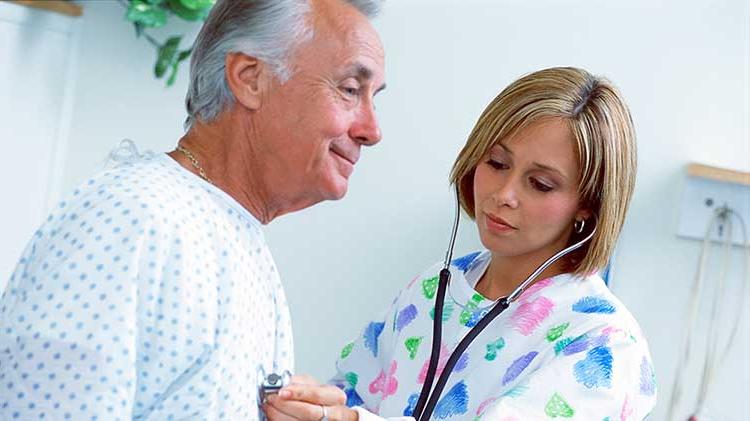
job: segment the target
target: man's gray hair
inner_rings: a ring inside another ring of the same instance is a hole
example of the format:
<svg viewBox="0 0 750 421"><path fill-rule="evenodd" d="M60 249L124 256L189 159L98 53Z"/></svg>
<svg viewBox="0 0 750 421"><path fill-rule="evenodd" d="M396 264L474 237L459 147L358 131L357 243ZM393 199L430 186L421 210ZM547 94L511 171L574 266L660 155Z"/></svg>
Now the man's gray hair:
<svg viewBox="0 0 750 421"><path fill-rule="evenodd" d="M194 44L190 66L190 83L186 97L187 119L185 123L186 131L197 120L209 122L216 118L226 107L235 101L225 79L225 58L228 53L239 52L258 58L269 65L280 82L284 83L292 76L287 60L296 47L312 38L313 30L306 18L311 8L310 0L218 0L212 9ZM378 14L383 0L340 0L352 5L370 19Z"/></svg>

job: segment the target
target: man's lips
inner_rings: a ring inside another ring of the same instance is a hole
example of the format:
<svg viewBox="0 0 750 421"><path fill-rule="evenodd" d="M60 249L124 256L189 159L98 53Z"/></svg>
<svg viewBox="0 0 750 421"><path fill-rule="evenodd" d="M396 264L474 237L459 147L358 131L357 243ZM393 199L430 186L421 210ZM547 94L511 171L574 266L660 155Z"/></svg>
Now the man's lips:
<svg viewBox="0 0 750 421"><path fill-rule="evenodd" d="M356 164L359 158L359 153L356 152L352 153L347 153L342 150L341 149L334 146L333 145L330 149L331 151L348 162L353 166Z"/></svg>

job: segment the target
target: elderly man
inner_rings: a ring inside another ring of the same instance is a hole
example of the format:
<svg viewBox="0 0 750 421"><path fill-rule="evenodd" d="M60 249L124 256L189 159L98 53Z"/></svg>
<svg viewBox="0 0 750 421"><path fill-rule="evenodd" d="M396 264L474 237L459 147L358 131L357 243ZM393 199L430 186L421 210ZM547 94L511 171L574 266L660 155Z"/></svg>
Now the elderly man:
<svg viewBox="0 0 750 421"><path fill-rule="evenodd" d="M279 216L326 200L342 198L362 147L376 144L381 136L374 113L373 96L383 88L383 52L379 38L368 21L381 3L375 0L219 0L195 42L187 101L187 131L172 153L140 156L90 179L59 205L32 238L0 301L0 419L258 419L257 373L260 366L268 372L293 368L292 334L288 311L275 265L260 228Z"/></svg>

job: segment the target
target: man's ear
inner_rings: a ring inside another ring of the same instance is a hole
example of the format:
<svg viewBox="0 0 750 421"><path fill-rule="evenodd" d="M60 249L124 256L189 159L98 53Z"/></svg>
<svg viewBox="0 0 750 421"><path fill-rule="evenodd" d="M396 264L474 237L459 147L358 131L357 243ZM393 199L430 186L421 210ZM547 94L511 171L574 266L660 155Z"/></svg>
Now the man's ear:
<svg viewBox="0 0 750 421"><path fill-rule="evenodd" d="M263 95L269 81L268 74L268 67L266 63L257 58L238 52L226 54L225 63L225 75L229 88L236 99L237 103L251 110L258 110L262 103Z"/></svg>

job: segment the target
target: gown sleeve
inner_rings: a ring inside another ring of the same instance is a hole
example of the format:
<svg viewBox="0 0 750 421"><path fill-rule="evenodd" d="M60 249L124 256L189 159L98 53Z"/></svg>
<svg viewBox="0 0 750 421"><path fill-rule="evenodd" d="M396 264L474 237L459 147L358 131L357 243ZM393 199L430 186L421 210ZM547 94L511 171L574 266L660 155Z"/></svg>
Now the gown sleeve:
<svg viewBox="0 0 750 421"><path fill-rule="evenodd" d="M138 346L138 285L148 269L141 266L138 244L151 227L146 214L135 208L127 213L97 208L84 198L68 204L61 203L59 208L36 233L24 252L0 303L0 380L0 418L34 419L46 416L55 419L83 419L98 414L108 419L130 419L133 414L137 383L136 362Z"/></svg>
<svg viewBox="0 0 750 421"><path fill-rule="evenodd" d="M336 373L329 383L342 387L347 396L347 407L361 407L376 412L381 400L378 394L370 392L371 386L359 380L362 379L374 379L381 375L385 376L385 368L391 357L392 353L394 335L393 328L393 315L397 306L397 298L385 313L371 321L367 322L355 339L344 346L341 351L336 363Z"/></svg>
<svg viewBox="0 0 750 421"><path fill-rule="evenodd" d="M359 378L377 378L387 383L387 365L391 358L394 338L394 317L398 302L398 297L383 316L367 323L358 337L344 346L336 363L336 375L328 382L342 388L347 397L347 406L357 411L360 421L414 421L413 417L394 417L385 418L376 414L380 403L381 397L373 386L361 383Z"/></svg>
<svg viewBox="0 0 750 421"><path fill-rule="evenodd" d="M412 281L393 301L389 308L378 317L364 325L358 337L344 346L336 363L336 373L329 383L334 384L342 388L347 396L347 406L357 410L361 420L378 420L411 421L413 417L404 417L382 418L378 416L380 404L383 398L382 390L387 387L389 376L395 370L393 358L395 342L398 338L396 330L398 311L403 305L415 283ZM431 267L414 279L419 279L428 273L434 272L435 269ZM376 379L371 383L365 382L361 379Z"/></svg>

